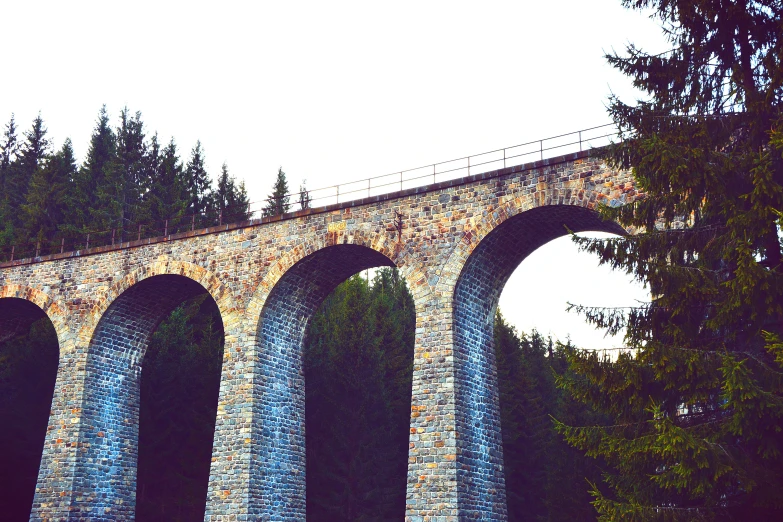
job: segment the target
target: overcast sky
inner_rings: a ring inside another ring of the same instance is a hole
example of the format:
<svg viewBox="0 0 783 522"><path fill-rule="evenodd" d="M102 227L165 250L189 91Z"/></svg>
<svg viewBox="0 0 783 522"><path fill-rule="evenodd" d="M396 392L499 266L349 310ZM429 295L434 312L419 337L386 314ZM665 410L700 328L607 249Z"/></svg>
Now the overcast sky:
<svg viewBox="0 0 783 522"><path fill-rule="evenodd" d="M268 195L278 167L282 166L293 189L305 178L310 188L374 176L550 136L608 122L605 105L611 91L630 101L636 98L629 81L605 65L604 52L623 48L629 40L655 53L668 49L657 23L638 13L624 10L618 0L550 0L546 2L256 2L6 2L2 10L3 79L0 83L0 118L5 124L12 113L25 131L39 110L57 147L69 136L82 159L101 104L106 104L114 124L122 106L142 113L148 134L157 131L162 142L174 136L184 159L199 138L206 152L208 169L214 177L225 160L232 174L245 180L252 201ZM568 333L581 345L595 347L614 344L591 332L577 317L562 317L566 300L619 307L645 297L626 277L597 271L594 257L577 255L567 239L548 244L521 263L501 301L501 310L521 329L537 328L564 338Z"/></svg>

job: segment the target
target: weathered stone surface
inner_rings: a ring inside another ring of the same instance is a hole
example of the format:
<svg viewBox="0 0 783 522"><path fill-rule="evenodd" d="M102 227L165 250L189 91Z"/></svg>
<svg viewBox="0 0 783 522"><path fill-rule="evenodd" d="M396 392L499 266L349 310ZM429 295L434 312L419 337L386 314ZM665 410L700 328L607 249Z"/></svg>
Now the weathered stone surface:
<svg viewBox="0 0 783 522"><path fill-rule="evenodd" d="M138 428L138 380L148 339L161 318L186 297L207 291L215 300L223 318L226 339L205 520L303 520L305 511L304 384L301 357L302 337L307 323L320 302L342 279L371 266L397 266L412 292L417 306L406 519L411 521L506 520L506 511L492 323L500 292L513 269L538 246L571 230L620 230L596 217L596 204L623 205L637 197L629 174L610 171L601 161L579 154L261 221L230 225L162 238L0 265L0 299L30 301L51 318L60 342L60 364L31 520L127 520L133 518ZM401 238L395 225L397 211L404 216ZM0 337L13 326L0 320Z"/></svg>

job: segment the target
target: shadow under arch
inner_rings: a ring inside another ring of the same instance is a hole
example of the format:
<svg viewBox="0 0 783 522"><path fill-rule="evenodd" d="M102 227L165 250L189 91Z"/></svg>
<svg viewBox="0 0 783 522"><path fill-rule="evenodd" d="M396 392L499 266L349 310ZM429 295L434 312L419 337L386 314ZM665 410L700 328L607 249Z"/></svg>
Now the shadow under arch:
<svg viewBox="0 0 783 522"><path fill-rule="evenodd" d="M48 424L53 404L60 352L61 334L45 310L50 308L52 302L43 294L31 297L30 292L0 292L0 412L2 412L3 428L0 432L0 502L3 516L9 520L27 520L30 516L44 450ZM20 297L5 297L7 294Z"/></svg>
<svg viewBox="0 0 783 522"><path fill-rule="evenodd" d="M253 392L257 394L253 424L261 427L260 442L254 446L252 475L257 488L251 515L272 517L269 519L304 520L306 516L305 445L305 397L302 348L307 324L323 300L342 282L354 274L369 268L396 265L387 256L369 247L353 244L337 244L320 249L302 258L285 271L270 291L264 302L257 325L257 346L259 359L263 367L261 383Z"/></svg>
<svg viewBox="0 0 783 522"><path fill-rule="evenodd" d="M90 520L132 520L135 514L140 402L140 382L143 360L153 334L161 322L179 305L188 300L201 295L215 295L200 283L184 275L174 274L154 274L154 270L144 272L137 282L131 278L120 284L128 287L106 304L104 313L97 319L89 343L86 360L83 409L79 440L84 442L82 453L76 464L71 510L80 513L89 513Z"/></svg>
<svg viewBox="0 0 783 522"><path fill-rule="evenodd" d="M461 512L467 516L488 516L493 520L505 520L506 506L496 364L494 348L494 318L501 292L512 273L529 254L549 241L573 232L597 231L625 235L625 231L618 224L603 220L596 211L573 205L548 205L530 209L506 218L484 235L468 255L455 284L453 298L453 320L456 396L458 438L457 442L458 464L457 468L458 496Z"/></svg>

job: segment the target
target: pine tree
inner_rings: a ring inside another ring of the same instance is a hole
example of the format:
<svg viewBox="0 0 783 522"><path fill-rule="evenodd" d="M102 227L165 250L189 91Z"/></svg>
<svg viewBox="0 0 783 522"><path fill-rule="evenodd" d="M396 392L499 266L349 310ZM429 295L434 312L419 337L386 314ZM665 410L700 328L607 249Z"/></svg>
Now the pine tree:
<svg viewBox="0 0 783 522"><path fill-rule="evenodd" d="M5 188L11 209L14 213L14 218L18 220L18 214L25 199L32 178L36 171L41 168L49 153L49 141L46 137L47 132L40 114L34 119L30 130L24 133L25 139L20 148L17 160L8 170L9 175L5 181Z"/></svg>
<svg viewBox="0 0 783 522"><path fill-rule="evenodd" d="M99 230L115 229L118 241L124 241L124 226L134 223L140 202L140 181L143 176L145 148L143 125L140 112L130 115L127 106L120 111L120 124L116 130L116 152L102 170L103 175L96 184L95 199L96 204L92 212L93 226Z"/></svg>
<svg viewBox="0 0 783 522"><path fill-rule="evenodd" d="M84 232L88 229L96 229L94 223L96 214L101 215L104 211L99 205L98 187L105 184L104 180L109 172L111 165L115 162L117 153L117 142L115 134L109 124L109 119L105 104L100 110L97 122L92 135L86 157L79 171L76 182L78 188L77 195L78 199L72 203L84 209L84 222L72 224L75 231Z"/></svg>
<svg viewBox="0 0 783 522"><path fill-rule="evenodd" d="M6 125L3 135L3 139L0 143L0 184L4 197L6 197L8 189L6 186L6 180L8 176L11 165L16 162L18 156L19 150L17 131L14 115L12 114L10 120Z"/></svg>
<svg viewBox="0 0 783 522"><path fill-rule="evenodd" d="M25 236L43 241L53 239L59 227L69 219L69 202L77 169L75 157L70 139L66 139L61 149L36 170L32 177L22 210L22 228L25 232Z"/></svg>
<svg viewBox="0 0 783 522"><path fill-rule="evenodd" d="M607 217L641 233L629 238L605 240L576 239L582 248L598 254L602 262L624 270L649 285L654 301L628 311L576 307L598 326L615 332L626 328L626 342L633 354L622 353L614 363L577 351L568 356L575 376L560 381L576 397L613 417L606 427L559 427L571 443L613 466L593 492L601 520L685 520L710 519L781 520L783 514L783 407L783 342L783 283L779 217L783 206L783 59L782 4L768 1L674 2L667 0L624 0L626 8L653 8L674 48L666 54L649 55L631 44L627 56L611 55L607 59L649 96L633 106L611 98L610 111L624 140L606 152L614 166L633 169L638 190L647 196L628 206L602 210Z"/></svg>
<svg viewBox="0 0 783 522"><path fill-rule="evenodd" d="M209 205L210 193L210 180L205 168L204 159L204 154L201 143L202 142L198 141L192 150L190 158L185 168L184 172L185 186L189 200L186 213L192 215L194 214L199 215L205 211Z"/></svg>
<svg viewBox="0 0 783 522"><path fill-rule="evenodd" d="M280 166L278 171L276 181L273 187L272 193L269 197L263 209L263 216L267 217L285 214L290 210L290 196L285 173Z"/></svg>
<svg viewBox="0 0 783 522"><path fill-rule="evenodd" d="M245 221L250 218L249 207L249 200L243 180L237 185L235 178L229 175L227 164L223 163L221 167L221 174L218 179L217 188L213 193L210 213L213 221L217 221L221 223L231 223Z"/></svg>
<svg viewBox="0 0 783 522"><path fill-rule="evenodd" d="M11 169L16 169L19 149L16 125L13 113L5 128L3 135L3 139L0 143L0 247L9 244L13 241L14 231L11 204L9 196L10 184L6 181L14 176Z"/></svg>
<svg viewBox="0 0 783 522"><path fill-rule="evenodd" d="M171 233L175 231L183 214L188 201L183 183L183 171L173 137L169 143L160 153L158 161L158 168L149 190L146 195L152 225L157 233Z"/></svg>

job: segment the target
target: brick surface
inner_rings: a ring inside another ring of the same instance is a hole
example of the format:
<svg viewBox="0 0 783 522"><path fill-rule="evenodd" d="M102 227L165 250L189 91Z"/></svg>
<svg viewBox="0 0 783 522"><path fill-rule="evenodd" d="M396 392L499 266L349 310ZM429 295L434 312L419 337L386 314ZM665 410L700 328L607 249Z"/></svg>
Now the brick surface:
<svg viewBox="0 0 783 522"><path fill-rule="evenodd" d="M584 153L575 155L261 221L230 225L163 238L0 265L0 310L13 309L24 299L51 317L60 342L60 364L31 520L125 520L133 519L138 428L138 381L148 340L161 318L186 298L205 291L215 299L224 323L225 347L205 520L303 520L305 511L304 386L301 348L305 326L324 297L346 277L371 266L397 266L414 296L416 319L406 520L414 521L505 520L506 511L492 324L499 294L512 271L534 249L569 230L622 231L614 224L601 221L594 210L598 204L621 205L638 197L628 173L614 171ZM13 330L10 321L0 321L0 338ZM398 212L404 217L401 236L394 223Z"/></svg>

